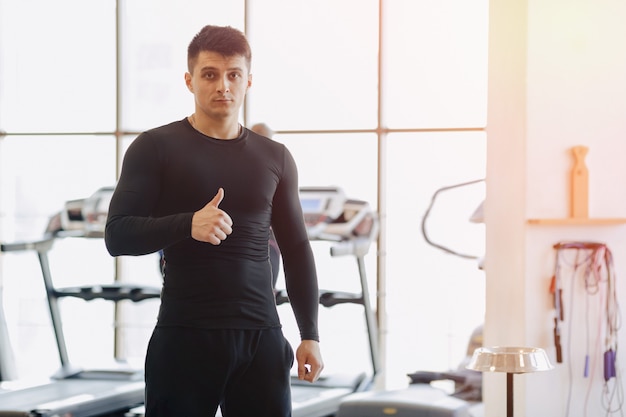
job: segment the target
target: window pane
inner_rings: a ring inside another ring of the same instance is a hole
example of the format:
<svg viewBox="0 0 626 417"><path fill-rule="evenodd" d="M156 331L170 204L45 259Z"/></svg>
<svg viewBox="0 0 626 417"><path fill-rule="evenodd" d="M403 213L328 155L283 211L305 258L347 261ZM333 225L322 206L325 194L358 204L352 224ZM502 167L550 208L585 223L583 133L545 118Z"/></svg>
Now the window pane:
<svg viewBox="0 0 626 417"><path fill-rule="evenodd" d="M194 111L193 95L185 87L184 75L187 70L187 47L194 35L206 24L229 25L243 30L243 1L236 1L205 0L201 1L185 0L175 2L164 0L122 0L123 7L122 20L122 34L123 38L121 70L122 76L122 126L124 131L141 131L181 119Z"/></svg>
<svg viewBox="0 0 626 417"><path fill-rule="evenodd" d="M368 201L375 209L377 202L377 144L376 135L364 133L351 133L349 134L308 134L286 135L275 134L274 139L285 144L293 155L298 166L300 186L340 186L352 198Z"/></svg>
<svg viewBox="0 0 626 417"><path fill-rule="evenodd" d="M343 0L295 1L265 0L251 3L249 14L249 37L253 51L253 85L248 94L248 120L253 123L266 122L278 130L361 129L377 127L377 111L378 0Z"/></svg>
<svg viewBox="0 0 626 417"><path fill-rule="evenodd" d="M24 137L8 136L0 144L0 185L3 198L0 202L3 223L1 228L3 240L40 238L45 230L49 217L61 210L66 201L88 197L102 186L113 183L115 179L115 139L111 136L50 136Z"/></svg>
<svg viewBox="0 0 626 417"><path fill-rule="evenodd" d="M421 222L435 192L440 188L482 179L485 175L486 141L484 132L466 133L393 134L388 137L387 221L386 277L388 345L386 373L390 384L402 385L406 383L404 375L408 372L422 370L455 369L464 357L471 332L484 321L484 277L477 260L455 256L427 244L421 230ZM484 197L484 182L451 189L438 195L427 218L427 233L431 241L461 254L480 257L484 255L484 225L472 223L468 220Z"/></svg>
<svg viewBox="0 0 626 417"><path fill-rule="evenodd" d="M383 105L384 123L388 128L469 127L483 127L486 122L488 1L447 0L431 1L395 0L385 2L384 16L383 75Z"/></svg>
<svg viewBox="0 0 626 417"><path fill-rule="evenodd" d="M115 1L50 0L26 0L20 1L0 0L0 80L0 129L9 132L89 132L112 131L115 127Z"/></svg>
<svg viewBox="0 0 626 417"><path fill-rule="evenodd" d="M115 141L113 136L102 137L84 136L8 136L0 144L1 214L1 242L30 241L41 239L51 217L61 211L66 201L88 197L100 187L114 182ZM58 352L55 345L39 262L34 251L3 253L2 272L5 309L19 377L47 377L59 367ZM113 356L113 311L110 303L93 302L88 304L80 300L62 299L60 306L68 351L71 360L78 364L91 360L105 361ZM111 283L114 278L112 258L108 254L101 239L68 238L56 240L49 254L51 278L56 286ZM86 323L102 330L85 339Z"/></svg>

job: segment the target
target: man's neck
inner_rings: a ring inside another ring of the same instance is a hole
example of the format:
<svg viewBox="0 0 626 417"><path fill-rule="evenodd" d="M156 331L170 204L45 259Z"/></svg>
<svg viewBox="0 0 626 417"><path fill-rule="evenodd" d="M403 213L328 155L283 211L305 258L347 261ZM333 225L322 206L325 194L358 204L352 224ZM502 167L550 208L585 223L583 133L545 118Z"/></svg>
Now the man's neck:
<svg viewBox="0 0 626 417"><path fill-rule="evenodd" d="M235 139L241 135L242 127L237 120L217 123L211 120L197 117L196 112L187 118L194 129L207 136L218 139L227 140Z"/></svg>

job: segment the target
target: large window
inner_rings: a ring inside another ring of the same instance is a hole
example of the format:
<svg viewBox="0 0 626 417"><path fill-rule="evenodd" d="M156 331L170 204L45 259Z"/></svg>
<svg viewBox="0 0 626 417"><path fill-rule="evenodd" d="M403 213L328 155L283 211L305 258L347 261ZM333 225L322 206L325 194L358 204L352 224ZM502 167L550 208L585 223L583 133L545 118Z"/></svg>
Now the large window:
<svg viewBox="0 0 626 417"><path fill-rule="evenodd" d="M435 192L440 188L485 177L487 1L448 0L419 2L408 0L251 0L245 1L83 0L0 0L0 130L6 133L0 145L0 238L3 242L39 238L49 220L69 200L85 198L101 186L114 184L124 151L140 131L188 116L193 110L192 97L184 86L187 42L205 24L230 25L246 31L253 49L253 84L240 120L247 125L263 121L276 131L275 140L285 143L297 159L301 186L341 186L351 198L366 200L380 212L381 238L366 257L370 291L380 319L383 361L387 387L406 384L406 373L420 369L448 370L462 361L471 332L482 323L484 311L484 280L476 260L458 257L426 243L419 226ZM34 253L2 253L0 284L8 333L19 377L49 376L59 365L41 279ZM62 300L61 307L70 357L82 363L117 356L141 362L159 303L122 304L116 313L109 303ZM116 262L107 255L101 240L67 239L57 242L50 254L53 277L58 286L117 280L160 285L157 257L121 258ZM433 240L462 252L483 256L484 226L468 222L469 217L485 195L481 184L450 190L433 205L427 228ZM327 373L369 370L365 323L360 309L339 306L321 310L320 327ZM358 289L357 266L349 259L331 259L326 245L314 244L321 288L343 290ZM279 307L288 337L298 343L290 308ZM99 329L97 337L85 337L85 328Z"/></svg>

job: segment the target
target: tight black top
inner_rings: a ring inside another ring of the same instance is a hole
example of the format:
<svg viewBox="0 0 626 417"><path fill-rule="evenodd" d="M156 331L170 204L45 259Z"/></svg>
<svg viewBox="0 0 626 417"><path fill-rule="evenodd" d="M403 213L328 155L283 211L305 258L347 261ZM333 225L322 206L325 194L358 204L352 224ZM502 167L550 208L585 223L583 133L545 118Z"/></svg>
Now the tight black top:
<svg viewBox="0 0 626 417"><path fill-rule="evenodd" d="M245 129L238 138L230 140L213 139L195 130L186 119L144 132L133 141L125 155L120 178L111 201L105 232L105 243L112 256L149 254L163 249L165 264L161 303L157 326L187 326L205 328L257 329L280 326L274 295L268 248L268 242L271 225L281 251L287 291L299 327L301 338L319 340L317 325L318 307L318 286L314 259L305 228L298 190L298 173L292 156L284 145ZM192 214L206 205L221 187L226 191L219 208L229 214L233 222L232 233L219 246L197 241L191 237Z"/></svg>

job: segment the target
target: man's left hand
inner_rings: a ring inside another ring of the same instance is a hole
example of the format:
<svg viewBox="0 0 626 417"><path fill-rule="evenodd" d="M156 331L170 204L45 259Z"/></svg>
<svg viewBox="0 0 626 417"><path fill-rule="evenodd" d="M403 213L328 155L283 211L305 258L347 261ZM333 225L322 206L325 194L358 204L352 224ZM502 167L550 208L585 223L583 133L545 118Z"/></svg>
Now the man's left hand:
<svg viewBox="0 0 626 417"><path fill-rule="evenodd" d="M298 379L314 382L319 378L320 374L324 367L318 342L314 340L303 340L300 344L296 351L296 359L298 367Z"/></svg>

